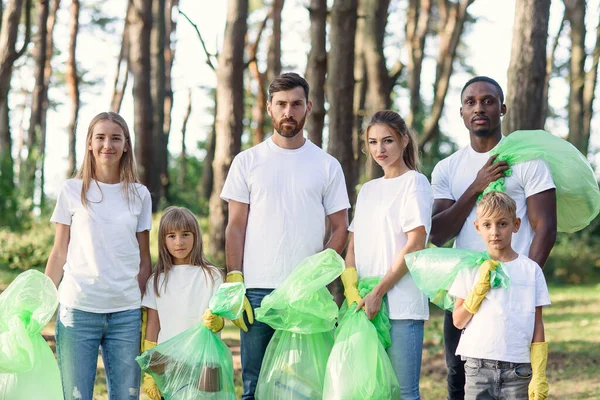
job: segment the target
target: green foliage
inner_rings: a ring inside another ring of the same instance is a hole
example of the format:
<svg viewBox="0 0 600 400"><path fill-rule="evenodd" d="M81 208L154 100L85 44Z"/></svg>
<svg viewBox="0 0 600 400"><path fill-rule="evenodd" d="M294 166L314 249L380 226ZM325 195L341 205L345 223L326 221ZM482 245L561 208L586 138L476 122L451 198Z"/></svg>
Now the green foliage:
<svg viewBox="0 0 600 400"><path fill-rule="evenodd" d="M43 221L32 225L29 229L23 232L12 232L6 229L0 230L0 268L6 268L14 270L27 270L33 268L44 268L53 245L54 233L54 226L45 219Z"/></svg>
<svg viewBox="0 0 600 400"><path fill-rule="evenodd" d="M209 199L201 198L201 188L203 172L203 161L195 157L188 156L185 161L186 169L186 173L182 183L179 178L181 159L172 159L169 174L171 178L171 182L169 191L170 195L171 205L175 205L185 207L191 210L195 214L207 217L209 209ZM199 146L203 146L205 142L199 142Z"/></svg>

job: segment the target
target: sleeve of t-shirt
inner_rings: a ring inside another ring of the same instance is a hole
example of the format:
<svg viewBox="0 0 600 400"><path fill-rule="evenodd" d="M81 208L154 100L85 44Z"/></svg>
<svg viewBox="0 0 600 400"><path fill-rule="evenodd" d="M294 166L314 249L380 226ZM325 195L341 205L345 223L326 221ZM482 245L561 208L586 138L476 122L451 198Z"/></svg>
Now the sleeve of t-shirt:
<svg viewBox="0 0 600 400"><path fill-rule="evenodd" d="M448 164L444 159L433 168L431 184L434 199L445 199L456 200L453 195L451 190L449 177Z"/></svg>
<svg viewBox="0 0 600 400"><path fill-rule="evenodd" d="M148 308L152 309L157 310L156 297L154 290L154 274L148 280L146 286L146 290L144 295L142 299L142 306Z"/></svg>
<svg viewBox="0 0 600 400"><path fill-rule="evenodd" d="M470 270L466 268L464 268L459 271L450 288L448 291L448 294L456 298L465 299L468 295L472 289L474 280Z"/></svg>
<svg viewBox="0 0 600 400"><path fill-rule="evenodd" d="M142 209L140 214L138 218L137 232L150 231L152 226L152 203L151 196L148 190L145 186L141 187L140 192L142 203Z"/></svg>
<svg viewBox="0 0 600 400"><path fill-rule="evenodd" d="M414 185L415 190L406 195L402 214L400 218L401 227L404 232L408 232L420 226L424 226L427 233L430 233L433 197L431 189L427 180L423 175L418 175L415 187Z"/></svg>
<svg viewBox="0 0 600 400"><path fill-rule="evenodd" d="M550 189L554 189L555 185L553 181L551 172L549 167L545 161L539 159L520 163L519 167L521 176L522 184L524 188L525 198L529 197L536 194Z"/></svg>
<svg viewBox="0 0 600 400"><path fill-rule="evenodd" d="M323 205L327 216L330 215L341 210L349 209L350 205L345 182L345 178L340 164L336 161L332 163L329 183L323 198Z"/></svg>
<svg viewBox="0 0 600 400"><path fill-rule="evenodd" d="M50 221L54 223L60 223L66 225L71 225L72 217L68 196L67 187L66 189L67 182L62 188L58 195L55 207L52 215Z"/></svg>
<svg viewBox="0 0 600 400"><path fill-rule="evenodd" d="M214 297L214 295L218 290L220 286L223 282L223 279L221 270L220 270L215 267L216 270L214 274L213 273L214 281L214 282L212 290L212 294Z"/></svg>
<svg viewBox="0 0 600 400"><path fill-rule="evenodd" d="M232 200L247 204L250 204L250 193L247 181L246 171L247 171L243 157L243 153L241 153L235 157L228 172L224 186L220 195L220 198L228 202Z"/></svg>
<svg viewBox="0 0 600 400"><path fill-rule="evenodd" d="M536 307L541 306L547 306L551 304L549 293L543 272L539 265L536 265L536 273L535 277L536 285Z"/></svg>

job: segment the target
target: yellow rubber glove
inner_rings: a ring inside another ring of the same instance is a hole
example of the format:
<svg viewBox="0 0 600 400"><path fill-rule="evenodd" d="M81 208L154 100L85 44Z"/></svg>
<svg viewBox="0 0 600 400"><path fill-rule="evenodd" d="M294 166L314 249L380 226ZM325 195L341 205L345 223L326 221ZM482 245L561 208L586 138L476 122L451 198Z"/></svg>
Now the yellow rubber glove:
<svg viewBox="0 0 600 400"><path fill-rule="evenodd" d="M154 380L150 374L145 373L143 379L142 388L151 400L161 400L162 396ZM142 344L142 351L144 352L153 348L158 344L152 341L144 340Z"/></svg>
<svg viewBox="0 0 600 400"><path fill-rule="evenodd" d="M549 391L549 387L546 375L546 370L548 355L548 342L537 342L531 344L530 352L530 356L532 371L532 377L528 388L529 400L543 400L547 399Z"/></svg>
<svg viewBox="0 0 600 400"><path fill-rule="evenodd" d="M213 313L207 308L204 313L202 317L204 326L216 333L222 330L224 326L224 322L223 318Z"/></svg>
<svg viewBox="0 0 600 400"><path fill-rule="evenodd" d="M147 311L146 307L141 309L142 313L141 331L140 352L143 353L144 351L144 343L146 335L147 321Z"/></svg>
<svg viewBox="0 0 600 400"><path fill-rule="evenodd" d="M483 300L490 289L490 272L496 269L500 262L493 260L485 260L479 268L479 278L472 290L467 296L463 304L465 309L472 314L475 314L478 310Z"/></svg>
<svg viewBox="0 0 600 400"><path fill-rule="evenodd" d="M358 276L357 271L355 267L347 267L341 275L341 279L344 286L344 295L346 298L349 309L353 303L359 303L363 300L358 291Z"/></svg>
<svg viewBox="0 0 600 400"><path fill-rule="evenodd" d="M245 311L249 324L253 324L254 320L253 310L246 296L244 296L243 307L242 315L237 319L232 321L234 325L246 332L248 331L247 325L244 320L244 313ZM234 283L239 282L244 283L244 279L242 271L232 271L227 274L226 278L226 282L230 283Z"/></svg>

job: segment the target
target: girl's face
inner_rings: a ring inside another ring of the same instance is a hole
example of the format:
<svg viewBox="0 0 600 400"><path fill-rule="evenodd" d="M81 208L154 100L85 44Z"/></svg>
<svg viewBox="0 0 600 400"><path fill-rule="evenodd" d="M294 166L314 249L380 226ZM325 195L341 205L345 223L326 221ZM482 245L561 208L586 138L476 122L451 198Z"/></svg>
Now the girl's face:
<svg viewBox="0 0 600 400"><path fill-rule="evenodd" d="M120 126L112 121L104 120L99 122L94 126L88 147L92 152L95 161L97 166L118 166L123 153L127 151L125 136Z"/></svg>
<svg viewBox="0 0 600 400"><path fill-rule="evenodd" d="M373 159L382 167L394 165L402 161L403 153L408 143L408 136L403 136L399 139L386 125L377 124L370 127L368 131L368 146L369 152Z"/></svg>
<svg viewBox="0 0 600 400"><path fill-rule="evenodd" d="M173 264L178 265L189 264L189 257L194 245L194 234L189 231L176 230L174 231L167 232L165 239L166 246L168 251L172 257Z"/></svg>

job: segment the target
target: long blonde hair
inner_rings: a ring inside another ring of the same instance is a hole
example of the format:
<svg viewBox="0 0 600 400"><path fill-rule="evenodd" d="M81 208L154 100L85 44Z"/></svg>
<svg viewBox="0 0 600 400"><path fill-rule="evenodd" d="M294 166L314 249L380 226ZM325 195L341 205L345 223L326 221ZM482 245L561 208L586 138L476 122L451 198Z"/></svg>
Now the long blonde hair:
<svg viewBox="0 0 600 400"><path fill-rule="evenodd" d="M134 154L131 143L131 136L126 121L118 114L114 112L101 112L92 119L89 125L86 140L86 150L82 165L75 178L82 179L81 200L84 207L88 206L90 202L87 195L92 179L97 183L99 190L100 188L96 180L96 162L94 158L92 150L88 148L92 138L94 128L99 122L108 120L118 125L121 129L125 138L125 151L122 155L119 164L119 171L120 181L128 204L132 203L135 196L140 197L135 184L139 182Z"/></svg>
<svg viewBox="0 0 600 400"><path fill-rule="evenodd" d="M191 232L194 238L192 250L189 255L190 260L189 264L202 268L206 277L214 283L214 277L222 272L209 263L204 254L203 249L201 233L197 219L191 211L183 207L171 206L165 209L160 222L158 236L158 243L159 251L158 258L153 275L154 291L156 296L160 296L159 287L159 278L162 272L164 276L162 283L162 288L166 287L169 272L173 267L173 259L166 246L166 236L169 232L178 231Z"/></svg>
<svg viewBox="0 0 600 400"><path fill-rule="evenodd" d="M403 136L408 136L408 143L403 153L403 159L407 167L412 170L418 170L420 165L418 148L414 132L406 124L403 118L396 112L389 110L383 110L375 113L372 117L365 131L364 140L365 149L368 149L368 132L370 128L376 125L382 125L387 127L394 135L400 143ZM371 156L368 157L369 162L374 162Z"/></svg>

